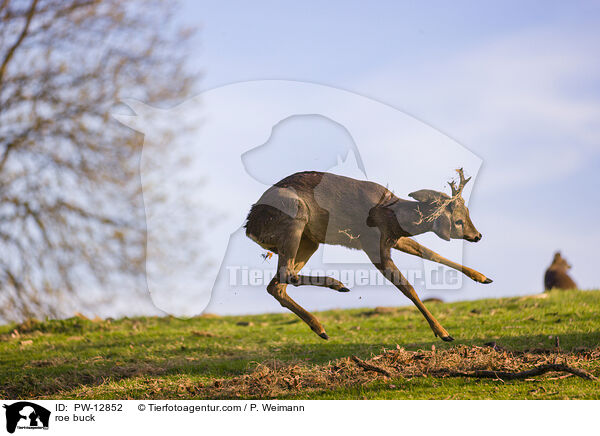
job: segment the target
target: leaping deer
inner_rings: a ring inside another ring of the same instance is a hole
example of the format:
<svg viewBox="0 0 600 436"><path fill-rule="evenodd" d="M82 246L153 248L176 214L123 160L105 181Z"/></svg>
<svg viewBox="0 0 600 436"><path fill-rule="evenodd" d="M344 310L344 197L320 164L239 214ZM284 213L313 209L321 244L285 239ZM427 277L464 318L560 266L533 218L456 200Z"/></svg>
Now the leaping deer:
<svg viewBox="0 0 600 436"><path fill-rule="evenodd" d="M301 172L288 176L268 189L252 207L247 218L246 235L264 248L278 254L278 270L266 289L281 305L295 313L318 335L324 339L329 338L318 319L299 305L286 292L287 283L295 286L312 285L326 287L342 293L350 290L335 278L300 275L298 273L321 244L341 245L350 248L363 250L379 271L416 305L428 322L435 335L446 341L454 340L422 303L412 286L399 271L391 257L392 248L457 269L475 281L482 283L492 283L491 279L476 271L453 262L424 247L408 237L431 231L444 240L459 239L476 242L483 237L473 224L462 196L463 188L470 179L464 177L463 169L458 169L459 183L449 182L453 195L426 189L409 194L415 201L401 199L379 184L321 172Z"/></svg>

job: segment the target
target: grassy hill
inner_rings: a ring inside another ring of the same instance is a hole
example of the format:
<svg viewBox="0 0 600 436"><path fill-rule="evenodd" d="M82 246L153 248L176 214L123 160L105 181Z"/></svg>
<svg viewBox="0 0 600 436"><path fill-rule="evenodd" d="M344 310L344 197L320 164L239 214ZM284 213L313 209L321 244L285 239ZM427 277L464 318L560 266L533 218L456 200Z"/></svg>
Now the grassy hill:
<svg viewBox="0 0 600 436"><path fill-rule="evenodd" d="M455 303L428 303L432 312L457 341L448 344L434 338L426 322L414 307L342 310L322 312L318 315L331 339L327 341L320 339L292 314L275 314L223 317L209 315L186 320L169 317L157 317L111 320L90 320L83 317L0 326L0 398L164 399L256 397L260 398L393 399L491 398L496 399L550 398L600 398L600 383L556 372L517 381L443 376L446 364L460 370L477 369L523 370L541 363L566 362L600 377L600 292L573 291L518 298L494 299ZM399 368L390 377L360 368L350 359L352 354L376 364L384 361ZM496 350L483 344L494 341ZM556 335L561 348L556 348Z"/></svg>

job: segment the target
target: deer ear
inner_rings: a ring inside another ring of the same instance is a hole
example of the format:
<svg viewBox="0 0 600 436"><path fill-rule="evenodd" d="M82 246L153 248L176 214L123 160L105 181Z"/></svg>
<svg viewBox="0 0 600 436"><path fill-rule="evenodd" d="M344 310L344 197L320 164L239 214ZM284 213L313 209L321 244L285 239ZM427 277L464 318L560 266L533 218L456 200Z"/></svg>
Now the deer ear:
<svg viewBox="0 0 600 436"><path fill-rule="evenodd" d="M434 222L432 229L437 236L447 241L450 241L451 229L451 222L450 218L448 214L444 213L437 218Z"/></svg>
<svg viewBox="0 0 600 436"><path fill-rule="evenodd" d="M427 203L437 203L443 200L449 200L450 198L445 194L441 192L436 191L427 189L416 191L409 194L409 196L416 200L420 202Z"/></svg>

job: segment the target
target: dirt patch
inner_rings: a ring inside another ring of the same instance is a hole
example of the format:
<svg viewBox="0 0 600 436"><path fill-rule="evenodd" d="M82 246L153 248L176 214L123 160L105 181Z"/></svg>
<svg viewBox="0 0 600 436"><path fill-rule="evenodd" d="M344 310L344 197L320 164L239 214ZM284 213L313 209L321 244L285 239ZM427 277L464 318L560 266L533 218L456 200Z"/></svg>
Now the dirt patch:
<svg viewBox="0 0 600 436"><path fill-rule="evenodd" d="M240 321L235 324L238 326L254 326L254 323L250 321Z"/></svg>
<svg viewBox="0 0 600 436"><path fill-rule="evenodd" d="M269 361L258 363L244 375L228 379L220 379L199 389L201 396L209 398L242 398L254 397L265 398L321 391L366 384L377 380L393 378L409 379L420 377L436 377L441 378L461 376L472 377L477 373L487 374L488 370L500 373L516 373L544 366L547 370L534 376L538 379L551 379L564 378L574 375L558 370L563 366L577 369L585 369L592 362L600 360L600 348L570 353L566 353L555 350L534 350L536 352L498 351L497 348L459 345L450 349L425 351L410 351L400 348L393 350L384 350L382 354L363 360L352 356L336 360L324 365L312 365L305 362L283 363L279 361Z"/></svg>
<svg viewBox="0 0 600 436"><path fill-rule="evenodd" d="M193 336L202 337L214 337L218 336L214 333L209 331L206 331L192 330L191 333Z"/></svg>
<svg viewBox="0 0 600 436"><path fill-rule="evenodd" d="M369 317L383 315L397 314L400 310L399 308L393 307L377 307L369 311L360 312L358 315L362 317Z"/></svg>

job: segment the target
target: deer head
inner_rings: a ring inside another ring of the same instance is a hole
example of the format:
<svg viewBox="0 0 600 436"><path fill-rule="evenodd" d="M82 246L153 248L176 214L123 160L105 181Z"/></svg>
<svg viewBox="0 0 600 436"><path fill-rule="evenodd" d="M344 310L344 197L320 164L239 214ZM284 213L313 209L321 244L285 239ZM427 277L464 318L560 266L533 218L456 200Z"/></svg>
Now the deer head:
<svg viewBox="0 0 600 436"><path fill-rule="evenodd" d="M478 242L482 237L481 233L476 229L470 218L469 211L462 196L462 192L466 184L470 181L471 177L465 178L464 173L462 168L456 170L459 175L458 186L454 180L449 183L452 193L451 197L442 192L426 189L417 191L409 194L409 196L426 206L422 209L428 211L423 220L433 223L432 229L439 237L445 240L456 239L464 239L471 242Z"/></svg>

